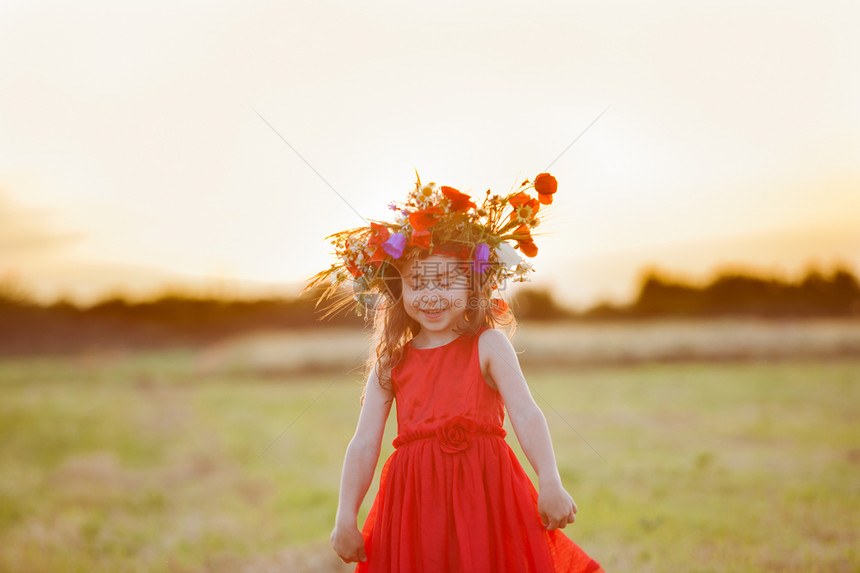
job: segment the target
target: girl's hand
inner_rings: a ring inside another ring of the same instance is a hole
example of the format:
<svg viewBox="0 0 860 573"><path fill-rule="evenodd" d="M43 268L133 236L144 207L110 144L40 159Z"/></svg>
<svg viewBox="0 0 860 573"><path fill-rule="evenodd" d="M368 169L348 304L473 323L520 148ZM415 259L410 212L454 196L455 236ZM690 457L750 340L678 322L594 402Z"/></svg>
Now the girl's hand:
<svg viewBox="0 0 860 573"><path fill-rule="evenodd" d="M331 544L333 549L345 563L361 561L366 561L366 556L363 536L357 527L336 526L331 535Z"/></svg>
<svg viewBox="0 0 860 573"><path fill-rule="evenodd" d="M559 528L565 528L567 524L575 522L575 514L577 511L577 507L573 499L563 487L560 485L541 486L538 498L538 511L544 526L548 530L553 530Z"/></svg>

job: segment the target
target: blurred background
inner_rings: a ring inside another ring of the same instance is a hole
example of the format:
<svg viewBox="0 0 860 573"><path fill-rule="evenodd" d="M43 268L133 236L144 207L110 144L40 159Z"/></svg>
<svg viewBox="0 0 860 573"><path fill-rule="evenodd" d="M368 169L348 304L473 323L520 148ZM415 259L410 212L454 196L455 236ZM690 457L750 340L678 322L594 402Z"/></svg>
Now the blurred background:
<svg viewBox="0 0 860 573"><path fill-rule="evenodd" d="M860 434L855 419L860 396L860 48L854 29L860 10L850 2L434 2L61 3L12 1L0 5L0 548L0 571L347 571L328 546L343 455L358 418L362 362L372 349L364 318L347 313L322 321L304 282L335 261L326 235L388 217L387 203L405 198L416 176L481 197L488 188L500 194L545 170L558 177L559 191L542 211L532 281L505 286L520 325L512 339L535 398L547 416L563 479L580 507L577 522L565 531L610 571L857 571ZM396 426L392 410L379 464L391 453ZM365 516L377 487L378 471L359 518ZM510 443L534 478L509 426Z"/></svg>

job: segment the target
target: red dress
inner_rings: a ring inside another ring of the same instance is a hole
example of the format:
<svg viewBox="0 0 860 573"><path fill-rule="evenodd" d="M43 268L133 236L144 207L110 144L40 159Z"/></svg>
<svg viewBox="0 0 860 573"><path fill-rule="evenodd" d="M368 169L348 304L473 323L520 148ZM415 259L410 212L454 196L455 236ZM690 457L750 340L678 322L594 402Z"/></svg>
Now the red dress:
<svg viewBox="0 0 860 573"><path fill-rule="evenodd" d="M363 527L367 561L358 563L355 573L588 573L605 571L560 530L546 531L537 510L537 492L505 439L503 401L499 392L488 386L481 373L477 340L486 327L476 334L464 334L444 346L426 349L412 348L408 342L403 360L392 370L392 384L397 407L398 435L393 444L396 448L381 470L379 490Z"/></svg>

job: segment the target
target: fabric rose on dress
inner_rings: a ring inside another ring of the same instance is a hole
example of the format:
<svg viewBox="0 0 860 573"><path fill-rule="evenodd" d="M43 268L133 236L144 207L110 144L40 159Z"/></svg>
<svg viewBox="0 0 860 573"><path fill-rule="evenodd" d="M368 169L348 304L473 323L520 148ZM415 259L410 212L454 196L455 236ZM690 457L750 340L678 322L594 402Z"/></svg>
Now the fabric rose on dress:
<svg viewBox="0 0 860 573"><path fill-rule="evenodd" d="M467 449L471 443L473 435L476 429L476 423L471 419L461 416L457 416L448 420L437 428L437 434L442 450L447 453L458 453Z"/></svg>

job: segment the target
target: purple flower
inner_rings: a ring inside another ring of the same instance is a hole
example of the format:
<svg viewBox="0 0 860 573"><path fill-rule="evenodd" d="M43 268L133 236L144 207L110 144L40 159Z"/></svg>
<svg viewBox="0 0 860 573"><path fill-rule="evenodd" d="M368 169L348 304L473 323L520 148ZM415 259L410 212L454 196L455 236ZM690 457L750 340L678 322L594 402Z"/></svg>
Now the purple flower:
<svg viewBox="0 0 860 573"><path fill-rule="evenodd" d="M406 237L399 233L390 235L389 239L382 244L384 251L396 259L400 258L406 245Z"/></svg>
<svg viewBox="0 0 860 573"><path fill-rule="evenodd" d="M489 248L487 244L481 243L476 246L474 258L475 268L478 272L485 273L489 266L487 262L489 255Z"/></svg>

